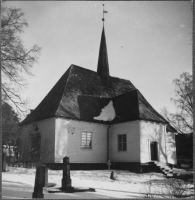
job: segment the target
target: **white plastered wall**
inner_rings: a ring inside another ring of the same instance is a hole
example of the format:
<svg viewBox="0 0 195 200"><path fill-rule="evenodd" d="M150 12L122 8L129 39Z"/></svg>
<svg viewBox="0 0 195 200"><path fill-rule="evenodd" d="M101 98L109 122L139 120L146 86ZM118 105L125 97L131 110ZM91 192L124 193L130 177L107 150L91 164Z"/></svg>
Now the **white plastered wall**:
<svg viewBox="0 0 195 200"><path fill-rule="evenodd" d="M102 125L93 123L77 121L75 120L70 120L58 118L57 120L56 118L56 123L55 132L56 132L55 139L55 163L59 163L63 162L63 157L68 156L70 160L70 162L75 163L105 163L107 158L107 125ZM92 149L82 149L81 142L81 132L83 131L92 132Z"/></svg>
<svg viewBox="0 0 195 200"><path fill-rule="evenodd" d="M152 142L154 141L158 143L158 161L166 163L167 161L166 149L165 134L165 125L161 124L158 124L154 122L145 121L141 121L140 124L141 138L140 148L141 146L141 161L142 163L151 161L150 142Z"/></svg>
<svg viewBox="0 0 195 200"><path fill-rule="evenodd" d="M111 161L114 162L140 162L140 130L139 121L131 121L133 122L129 122L112 125L110 129L110 133L109 135L110 141L109 145L110 147L110 151L109 156ZM127 151L118 151L118 134L126 134L127 140Z"/></svg>
<svg viewBox="0 0 195 200"><path fill-rule="evenodd" d="M169 162L170 163L174 164L176 158L170 157L170 155L174 154L175 150L175 148L172 148L172 147L168 141L170 142L170 138L171 139L173 143L173 139L175 138L168 136L168 134L166 132L166 125L153 122L151 122L141 121L140 123L141 143L140 141L141 157L141 161L142 163L149 162L151 161L150 142L155 141L157 142L158 146L158 161L165 163Z"/></svg>
<svg viewBox="0 0 195 200"><path fill-rule="evenodd" d="M176 149L176 147L175 134L170 132L167 132L166 135L167 147L167 151L168 163L175 164L177 164Z"/></svg>

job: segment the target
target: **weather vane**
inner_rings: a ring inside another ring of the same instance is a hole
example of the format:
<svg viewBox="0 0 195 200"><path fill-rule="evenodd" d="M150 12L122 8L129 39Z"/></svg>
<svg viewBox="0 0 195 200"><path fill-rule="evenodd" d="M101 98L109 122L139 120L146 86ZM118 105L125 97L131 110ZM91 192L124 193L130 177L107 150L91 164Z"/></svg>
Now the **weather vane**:
<svg viewBox="0 0 195 200"><path fill-rule="evenodd" d="M104 24L105 19L104 18L104 13L108 13L108 12L104 10L104 3L103 6L103 16L102 20Z"/></svg>

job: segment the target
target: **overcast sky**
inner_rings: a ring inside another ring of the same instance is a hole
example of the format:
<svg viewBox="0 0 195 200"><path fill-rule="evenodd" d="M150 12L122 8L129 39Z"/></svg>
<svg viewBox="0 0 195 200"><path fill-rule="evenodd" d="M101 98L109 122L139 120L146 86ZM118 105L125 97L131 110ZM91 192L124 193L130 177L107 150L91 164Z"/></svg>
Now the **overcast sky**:
<svg viewBox="0 0 195 200"><path fill-rule="evenodd" d="M96 71L102 28L102 4L105 3L105 10L109 12L105 16L105 30L110 71L110 75L112 76L130 80L156 110L160 112L163 107L167 107L170 111L174 111L174 106L170 99L174 94L174 90L173 79L177 78L183 72L192 72L192 2L176 1L107 1L14 1L5 3L9 6L13 6L22 9L29 24L29 27L25 29L21 37L26 47L29 48L36 44L42 48L39 62L35 64L32 70L34 77L28 78L28 87L23 94L25 98L29 99L31 109L35 108L47 94L71 64L73 64Z"/></svg>

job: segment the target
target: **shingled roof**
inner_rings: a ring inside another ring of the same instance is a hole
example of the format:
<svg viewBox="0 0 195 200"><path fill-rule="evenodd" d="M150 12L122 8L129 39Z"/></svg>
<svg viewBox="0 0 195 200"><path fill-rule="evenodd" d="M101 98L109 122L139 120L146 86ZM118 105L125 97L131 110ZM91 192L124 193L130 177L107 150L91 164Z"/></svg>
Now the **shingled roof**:
<svg viewBox="0 0 195 200"><path fill-rule="evenodd" d="M74 119L94 122L98 122L98 120L93 120L94 117L99 115L102 109L112 100L116 115L115 119L111 122L100 121L103 123L118 123L127 121L131 121L141 119L159 122L164 123L168 123L147 101L143 96L135 87L130 81L109 76L108 82L108 86L105 86L101 79L96 72L75 65L71 65L69 68L56 84L42 101L35 110L30 113L21 123L21 125L26 124L45 119L57 116L58 117L62 117Z"/></svg>
<svg viewBox="0 0 195 200"><path fill-rule="evenodd" d="M61 117L65 117L75 119L80 119L80 112L77 97L78 99L78 95L87 95L97 97L105 97L110 98L118 96L122 94L127 93L135 89L135 87L130 81L114 77L108 76L108 84L106 87L102 79L98 76L97 72L74 65L71 65L68 69L51 90L34 111L33 111L22 121L20 125L26 124L56 116Z"/></svg>

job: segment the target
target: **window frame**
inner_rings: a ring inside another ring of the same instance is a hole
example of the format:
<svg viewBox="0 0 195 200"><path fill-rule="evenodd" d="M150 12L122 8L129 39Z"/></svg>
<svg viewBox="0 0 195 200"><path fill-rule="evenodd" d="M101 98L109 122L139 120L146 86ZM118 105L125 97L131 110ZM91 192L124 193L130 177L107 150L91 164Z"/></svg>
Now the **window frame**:
<svg viewBox="0 0 195 200"><path fill-rule="evenodd" d="M118 152L127 152L127 134L118 134L117 137ZM123 140L123 136L125 136L125 141ZM121 137L121 141L119 141L119 137Z"/></svg>
<svg viewBox="0 0 195 200"><path fill-rule="evenodd" d="M93 135L91 131L86 131L82 130L81 133L81 149L84 150L92 150L92 135ZM83 145L83 133L86 133L86 140L84 142L87 143L87 141L91 142L91 145L88 147L84 147ZM91 140L88 140L87 138L87 134L91 134Z"/></svg>

